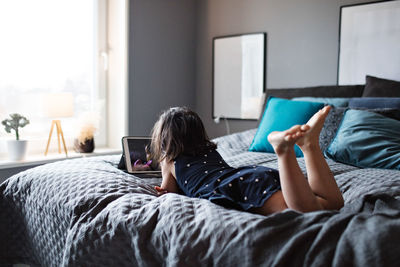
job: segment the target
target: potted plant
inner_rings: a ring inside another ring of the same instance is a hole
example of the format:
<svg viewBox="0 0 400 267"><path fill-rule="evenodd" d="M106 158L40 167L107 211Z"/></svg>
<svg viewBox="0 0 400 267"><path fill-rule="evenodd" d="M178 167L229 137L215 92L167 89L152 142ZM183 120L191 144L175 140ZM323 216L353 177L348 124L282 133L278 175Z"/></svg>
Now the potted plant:
<svg viewBox="0 0 400 267"><path fill-rule="evenodd" d="M15 113L9 115L11 119L6 119L2 121L2 126L3 124L7 133L11 133L11 130L14 130L16 138L16 140L8 140L7 144L8 148L9 158L12 160L20 160L24 159L26 152L27 144L27 140L20 140L19 129L20 128L24 127L31 122L25 117L19 114Z"/></svg>

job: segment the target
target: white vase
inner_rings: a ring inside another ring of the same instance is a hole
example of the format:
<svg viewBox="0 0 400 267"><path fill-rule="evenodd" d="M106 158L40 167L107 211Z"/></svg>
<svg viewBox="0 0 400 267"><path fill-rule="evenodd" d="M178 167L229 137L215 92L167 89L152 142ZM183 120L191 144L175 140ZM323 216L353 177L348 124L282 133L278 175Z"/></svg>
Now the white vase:
<svg viewBox="0 0 400 267"><path fill-rule="evenodd" d="M27 140L8 140L7 143L9 159L13 161L16 161L23 160L25 156L27 148Z"/></svg>

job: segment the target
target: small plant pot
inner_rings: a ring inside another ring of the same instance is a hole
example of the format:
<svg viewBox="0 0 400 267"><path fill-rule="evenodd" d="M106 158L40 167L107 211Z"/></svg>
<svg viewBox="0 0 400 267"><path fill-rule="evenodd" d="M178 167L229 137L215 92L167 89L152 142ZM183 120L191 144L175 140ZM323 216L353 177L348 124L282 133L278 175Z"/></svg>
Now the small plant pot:
<svg viewBox="0 0 400 267"><path fill-rule="evenodd" d="M24 159L26 154L27 149L27 145L28 141L26 140L9 140L7 141L8 153L9 159L13 161L19 161Z"/></svg>
<svg viewBox="0 0 400 267"><path fill-rule="evenodd" d="M95 139L91 139L85 140L84 144L78 141L80 140L76 139L74 141L74 150L79 153L91 153L93 152L95 147L94 140Z"/></svg>

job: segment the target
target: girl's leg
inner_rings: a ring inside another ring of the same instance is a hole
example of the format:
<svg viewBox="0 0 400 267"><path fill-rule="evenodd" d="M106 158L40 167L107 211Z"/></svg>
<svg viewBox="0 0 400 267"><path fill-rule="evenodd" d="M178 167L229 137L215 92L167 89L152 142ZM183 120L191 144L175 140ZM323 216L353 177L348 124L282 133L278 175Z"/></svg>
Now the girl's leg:
<svg viewBox="0 0 400 267"><path fill-rule="evenodd" d="M343 198L334 178L319 147L319 135L324 123L326 117L330 110L329 106L319 111L310 119L306 125L299 126L295 126L288 130L280 132L274 132L269 135L268 139L272 145L278 157L278 163L282 190L274 194L262 207L255 210L257 213L268 214L282 210L286 207L301 211L310 211L322 209L340 209L343 205ZM299 166L295 155L294 148L295 143L300 146L304 154L306 166L308 174L308 182L305 178Z"/></svg>
<svg viewBox="0 0 400 267"><path fill-rule="evenodd" d="M323 209L340 209L344 203L342 195L337 185L333 175L327 163L319 146L319 136L326 117L330 111L330 107L326 106L314 115L307 123L310 128L304 136L297 140L296 144L300 147L303 152L307 171L308 182L312 190Z"/></svg>
<svg viewBox="0 0 400 267"><path fill-rule="evenodd" d="M294 144L306 134L311 127L307 125L297 125L285 131L279 132L272 132L268 137L269 142L271 143L278 157L278 166L281 183L282 195L288 208L304 212L322 209L321 205L304 176L298 164L294 150ZM268 200L264 205L264 210L274 204Z"/></svg>
<svg viewBox="0 0 400 267"><path fill-rule="evenodd" d="M259 214L264 215L268 215L274 213L280 212L288 208L288 207L283 196L283 194L281 190L280 190L276 192L264 203L263 207L255 208L249 211Z"/></svg>

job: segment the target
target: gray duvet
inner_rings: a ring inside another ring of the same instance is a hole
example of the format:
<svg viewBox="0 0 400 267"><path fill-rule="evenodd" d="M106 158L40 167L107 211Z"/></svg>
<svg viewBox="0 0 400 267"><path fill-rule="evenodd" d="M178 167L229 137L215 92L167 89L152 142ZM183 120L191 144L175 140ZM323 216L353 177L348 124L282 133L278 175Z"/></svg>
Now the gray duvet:
<svg viewBox="0 0 400 267"><path fill-rule="evenodd" d="M26 263L32 266L400 266L400 171L376 169L361 169L328 160L345 198L345 207L339 211L323 211L303 213L287 210L266 217L221 207L206 200L190 198L172 193L157 197L153 185L160 183L160 179L139 178L128 174L116 168L119 156L101 157L67 160L38 167L13 176L0 186L0 265L10 265L14 263ZM265 153L246 152L254 134L252 130L216 139L219 150L228 163L234 166L254 164L277 168L276 155ZM304 160L298 159L304 172Z"/></svg>

